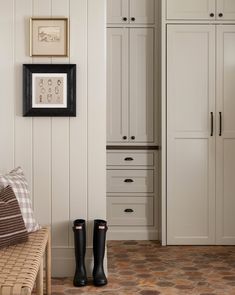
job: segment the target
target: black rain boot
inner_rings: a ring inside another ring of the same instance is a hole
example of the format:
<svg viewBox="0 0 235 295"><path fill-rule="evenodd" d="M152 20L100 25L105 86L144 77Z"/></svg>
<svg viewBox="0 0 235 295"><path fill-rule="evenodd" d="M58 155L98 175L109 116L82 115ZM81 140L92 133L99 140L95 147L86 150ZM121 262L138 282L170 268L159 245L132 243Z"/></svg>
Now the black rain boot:
<svg viewBox="0 0 235 295"><path fill-rule="evenodd" d="M95 286L102 286L107 284L107 279L104 272L103 265L104 256L105 250L105 245L107 226L107 222L103 220L95 219L97 220L94 220L93 243L94 266L93 273L93 281Z"/></svg>
<svg viewBox="0 0 235 295"><path fill-rule="evenodd" d="M79 287L85 286L87 283L87 278L85 266L85 262L86 244L86 227L85 220L81 219L78 219L74 221L73 232L74 230L74 239L75 249L76 269L75 274L73 282L74 286Z"/></svg>

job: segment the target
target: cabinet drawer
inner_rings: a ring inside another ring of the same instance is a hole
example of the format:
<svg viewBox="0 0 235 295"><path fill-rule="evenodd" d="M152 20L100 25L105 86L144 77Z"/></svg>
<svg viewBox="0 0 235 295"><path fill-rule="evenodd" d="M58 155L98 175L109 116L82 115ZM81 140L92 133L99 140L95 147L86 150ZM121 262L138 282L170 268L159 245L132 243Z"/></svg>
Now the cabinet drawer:
<svg viewBox="0 0 235 295"><path fill-rule="evenodd" d="M107 197L107 216L109 225L118 226L142 226L146 225L151 226L153 225L153 197L135 197L137 198L129 197Z"/></svg>
<svg viewBox="0 0 235 295"><path fill-rule="evenodd" d="M124 192L135 193L149 193L153 192L154 188L153 181L153 170L107 170L107 192L110 193Z"/></svg>
<svg viewBox="0 0 235 295"><path fill-rule="evenodd" d="M154 164L154 153L152 152L147 152L149 153L143 152L134 153L122 152L117 152L113 153L107 152L107 165L112 166L153 166Z"/></svg>

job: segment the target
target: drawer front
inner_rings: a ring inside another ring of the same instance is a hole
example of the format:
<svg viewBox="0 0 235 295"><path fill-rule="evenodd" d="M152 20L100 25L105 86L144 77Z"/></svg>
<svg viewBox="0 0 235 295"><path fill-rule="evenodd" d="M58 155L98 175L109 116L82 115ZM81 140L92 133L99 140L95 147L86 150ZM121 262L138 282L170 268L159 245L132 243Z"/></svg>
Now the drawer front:
<svg viewBox="0 0 235 295"><path fill-rule="evenodd" d="M108 224L112 226L153 226L153 197L135 197L137 198L129 197L107 197L107 214Z"/></svg>
<svg viewBox="0 0 235 295"><path fill-rule="evenodd" d="M153 170L107 170L107 192L110 193L127 193L125 192L134 193L153 193L154 189L154 187Z"/></svg>
<svg viewBox="0 0 235 295"><path fill-rule="evenodd" d="M113 153L107 152L107 165L112 166L153 166L154 164L154 153L152 152L137 152L139 153L117 152Z"/></svg>

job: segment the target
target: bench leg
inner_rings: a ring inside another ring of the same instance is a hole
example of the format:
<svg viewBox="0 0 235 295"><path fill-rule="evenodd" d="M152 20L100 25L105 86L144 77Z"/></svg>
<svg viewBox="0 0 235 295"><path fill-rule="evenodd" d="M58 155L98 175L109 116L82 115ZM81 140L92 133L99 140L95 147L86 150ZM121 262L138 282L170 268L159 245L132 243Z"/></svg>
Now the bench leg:
<svg viewBox="0 0 235 295"><path fill-rule="evenodd" d="M46 291L47 295L51 295L51 237L49 233L48 240L46 250Z"/></svg>
<svg viewBox="0 0 235 295"><path fill-rule="evenodd" d="M41 261L37 276L36 287L37 291L37 295L43 295L43 258L41 258Z"/></svg>

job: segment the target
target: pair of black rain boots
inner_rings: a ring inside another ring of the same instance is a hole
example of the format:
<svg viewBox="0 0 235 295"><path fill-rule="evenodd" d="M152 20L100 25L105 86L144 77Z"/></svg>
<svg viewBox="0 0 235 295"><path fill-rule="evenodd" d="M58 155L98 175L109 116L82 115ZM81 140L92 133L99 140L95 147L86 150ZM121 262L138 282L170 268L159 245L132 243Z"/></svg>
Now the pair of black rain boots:
<svg viewBox="0 0 235 295"><path fill-rule="evenodd" d="M107 226L107 222L103 220L97 219L94 220L93 241L94 268L93 269L93 281L95 286L102 286L107 284L107 279L105 275L103 267L103 263L105 251L105 245ZM85 286L87 283L87 278L85 264L86 242L86 225L85 220L81 219L75 220L73 225L74 237L75 250L76 268L75 274L73 282L74 286L79 287Z"/></svg>

